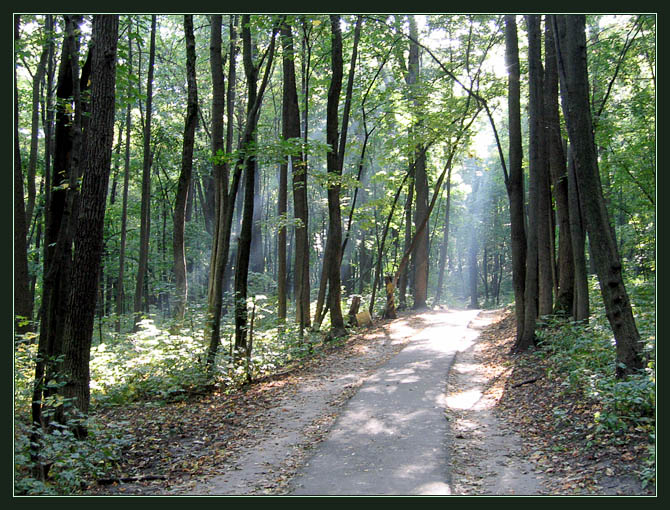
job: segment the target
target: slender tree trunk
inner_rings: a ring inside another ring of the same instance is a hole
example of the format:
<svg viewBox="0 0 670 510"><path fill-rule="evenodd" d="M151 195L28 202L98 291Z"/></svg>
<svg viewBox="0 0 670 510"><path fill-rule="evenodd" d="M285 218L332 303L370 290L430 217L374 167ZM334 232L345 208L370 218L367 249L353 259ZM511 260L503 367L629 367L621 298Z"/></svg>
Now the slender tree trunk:
<svg viewBox="0 0 670 510"><path fill-rule="evenodd" d="M214 168L215 184L215 219L208 289L208 311L205 329L205 339L209 341L207 364L208 370L212 371L220 340L220 327L223 295L229 251L233 210L239 178L235 179L230 194L228 193L229 163L219 161L215 158ZM221 55L221 37L222 19L220 15L211 15L210 62L213 85L212 112L212 152L214 156L223 149L224 82ZM230 19L230 42L229 53L230 63L228 71L228 89L225 97L227 114L225 152L232 153L233 139L233 122L236 75L236 56L237 52L235 22L235 18Z"/></svg>
<svg viewBox="0 0 670 510"><path fill-rule="evenodd" d="M267 62L260 90L257 85L259 69L253 61L251 32L249 15L243 15L242 20L243 58L247 83L248 97L246 123L242 145L242 152L244 156L245 184L243 217L238 244L235 273L235 349L247 349L247 290L248 274L251 252L254 205L254 184L257 162L255 151L255 135L260 109L272 66L275 46L275 38L278 27L273 27L271 40L266 54Z"/></svg>
<svg viewBox="0 0 670 510"><path fill-rule="evenodd" d="M515 299L515 314L517 327L516 334L516 344L520 343L524 329L525 303L526 256L527 244L525 225L523 173L522 164L523 155L522 149L520 106L520 75L516 15L505 15L506 62L509 74L508 83L509 161L510 171L506 186L510 207L510 219L513 283Z"/></svg>
<svg viewBox="0 0 670 510"><path fill-rule="evenodd" d="M188 284L187 280L184 235L186 208L189 189L191 185L191 180L195 132L197 124L198 97L197 93L195 39L193 32L193 15L185 15L184 19L187 59L186 65L187 69L188 95L186 116L183 141L182 160L181 171L176 191L173 236L173 246L175 281L177 296L175 315L177 319L183 320L188 296Z"/></svg>
<svg viewBox="0 0 670 510"><path fill-rule="evenodd" d="M447 176L447 183L446 181L447 190L443 236L443 240L440 249L440 256L438 274L438 281L435 300L436 305L440 303L443 291L444 283L444 276L448 252L449 231L450 223L451 190L451 167Z"/></svg>
<svg viewBox="0 0 670 510"><path fill-rule="evenodd" d="M309 317L309 295L305 301L303 294L305 290L303 279L308 278L309 259L304 256L307 245L307 217L306 174L301 156L290 154L280 166L280 191L278 213L280 217L287 212L288 163L291 162L293 181L294 215L302 223L295 228L296 243L295 256L295 297L298 322L301 330L305 327L305 317ZM284 23L281 28L283 59L282 136L284 140L300 139L300 117L296 84L292 30L289 24ZM278 274L279 316L282 321L286 316L286 255L286 227L279 230L278 243Z"/></svg>
<svg viewBox="0 0 670 510"><path fill-rule="evenodd" d="M541 80L540 42L539 15L527 15L526 19L528 28L529 50L528 60L529 64L529 139L529 178L528 223L525 288L524 297L525 303L524 326L522 337L514 346L514 350L518 352L529 348L535 341L535 330L538 313L538 292L539 288L538 271L538 224L542 222L544 217L540 218L539 212L540 198L540 181L544 175L540 167L545 163L541 159L542 154L541 145Z"/></svg>
<svg viewBox="0 0 670 510"><path fill-rule="evenodd" d="M558 106L558 79L556 59L555 43L548 16L545 20L545 80L544 84L545 104L545 115L549 162L551 178L556 207L556 214L559 232L558 253L558 291L556 296L555 311L561 311L569 314L572 310L574 290L574 267L571 240L570 223L570 209L568 201L568 182L565 157L560 129Z"/></svg>
<svg viewBox="0 0 670 510"><path fill-rule="evenodd" d="M112 152L115 103L116 55L118 32L118 15L96 15L93 19L92 39L95 43L91 77L91 115L89 124L79 212L74 238L75 247L72 276L63 336L64 363L63 367L66 380L62 393L65 398L73 398L75 407L84 414L88 413L90 394L89 383L90 379L89 364L99 270L103 245L104 218ZM80 437L86 434L85 426L77 426Z"/></svg>
<svg viewBox="0 0 670 510"><path fill-rule="evenodd" d="M331 325L330 337L338 337L344 334L344 322L341 306L340 271L342 235L340 200L340 193L341 185L339 181L341 173L340 157L344 155L338 152L338 108L343 76L342 45L342 40L339 15L331 15L331 79L328 93L326 130L326 142L332 149L327 155L327 169L329 178L327 194L329 223L327 243L323 263L327 270L329 290L328 307L330 309Z"/></svg>
<svg viewBox="0 0 670 510"><path fill-rule="evenodd" d="M119 270L117 284L116 307L117 320L116 321L116 332L120 334L122 318L124 311L125 290L124 289L125 267L125 259L127 235L127 212L130 170L130 152L131 130L131 105L129 101L126 110L126 130L125 147L124 170L124 178L122 196L121 230L120 235ZM132 40L129 32L128 37L128 72L132 73Z"/></svg>
<svg viewBox="0 0 670 510"><path fill-rule="evenodd" d="M575 321L588 321L590 313L587 263L585 251L585 240L586 236L582 219L583 215L581 203L584 200L580 197L576 179L574 159L571 146L568 150L568 167L567 171L568 197L569 208L571 212L569 216L570 222L571 245L574 268L574 294L572 310L572 316Z"/></svg>
<svg viewBox="0 0 670 510"><path fill-rule="evenodd" d="M31 224L36 200L36 187L35 183L37 162L39 121L40 88L46 69L47 62L49 55L49 41L52 36L49 32L49 21L45 19L45 25L44 29L46 38L42 51L33 79L32 92L32 107L30 149L28 165L27 182L28 200L26 204L26 225L28 228Z"/></svg>
<svg viewBox="0 0 670 510"><path fill-rule="evenodd" d="M29 277L27 251L27 233L26 212L24 205L23 175L19 139L19 112L18 93L16 77L16 67L15 65L14 78L15 82L14 89L14 307L15 329L16 333L22 334L30 330L30 322L32 318L32 311L33 305L29 285ZM15 44L18 40L20 17L15 15Z"/></svg>
<svg viewBox="0 0 670 510"><path fill-rule="evenodd" d="M598 163L596 154L588 91L588 75L586 53L585 15L555 16L565 27L564 37L559 32L557 52L562 88L567 97L567 112L565 112L570 142L574 150L577 184L581 196L585 197L583 204L590 245L596 268L607 316L613 331L616 344L617 363L616 372L617 377L623 377L643 367L641 352L643 347L623 280L622 267L613 230L610 223L599 179Z"/></svg>
<svg viewBox="0 0 670 510"><path fill-rule="evenodd" d="M145 281L147 274L149 251L150 228L151 212L150 206L151 190L151 167L152 163L151 142L151 130L153 85L156 38L156 15L152 15L149 62L147 83L146 118L144 125L144 141L141 206L140 221L140 244L138 270L137 274L134 301L134 330L137 331L142 317L142 303L144 296Z"/></svg>

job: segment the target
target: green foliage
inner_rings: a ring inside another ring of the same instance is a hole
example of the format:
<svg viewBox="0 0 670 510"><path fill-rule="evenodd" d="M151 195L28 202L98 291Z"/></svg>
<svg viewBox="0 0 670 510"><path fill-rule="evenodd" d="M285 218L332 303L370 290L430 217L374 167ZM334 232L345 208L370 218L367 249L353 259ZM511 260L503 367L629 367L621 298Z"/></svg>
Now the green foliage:
<svg viewBox="0 0 670 510"><path fill-rule="evenodd" d="M615 379L616 354L614 342L598 292L597 285L592 280L591 291L591 303L595 306L588 324L573 323L561 317L544 317L543 322L536 332L540 348L535 354L548 360L547 377L562 379L564 398L584 397L595 403L598 410L593 413L592 434L613 440L625 433L633 430L647 434L650 442L645 469L639 474L646 485L654 478L655 454L654 446L655 438L656 387L655 362L655 328L653 283L637 280L626 282L636 314L638 328L645 345L645 355L648 360L646 368L623 379Z"/></svg>
<svg viewBox="0 0 670 510"><path fill-rule="evenodd" d="M70 416L66 427L55 422L49 431L39 431L37 439L42 446L38 461L42 465L50 466L47 479L43 481L33 476L34 463L31 459L30 444L30 431L28 426L20 421L16 421L14 447L15 491L16 495L71 495L80 493L86 486L96 479L104 477L110 473L121 459L122 449L130 443L130 438L125 432L123 423L100 423L96 420L77 418ZM72 428L84 423L88 431L88 437L83 440L76 439Z"/></svg>

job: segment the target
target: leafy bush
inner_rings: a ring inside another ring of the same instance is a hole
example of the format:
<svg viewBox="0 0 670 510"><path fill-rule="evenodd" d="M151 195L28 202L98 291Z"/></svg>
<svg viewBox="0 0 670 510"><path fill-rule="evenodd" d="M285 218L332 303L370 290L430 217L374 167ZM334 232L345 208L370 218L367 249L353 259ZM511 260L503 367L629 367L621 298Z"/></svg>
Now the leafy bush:
<svg viewBox="0 0 670 510"><path fill-rule="evenodd" d="M30 430L26 424L17 421L15 429L14 455L15 471L15 494L20 495L67 495L79 493L87 484L96 479L107 476L114 468L120 459L122 449L130 443L130 439L123 430L123 423L115 424L101 424L92 419L85 420L85 424L88 429L88 437L84 440L76 439L72 428L83 421L71 419L68 426L55 424L49 432L40 431L38 440L42 446L38 461L43 465L50 465L46 482L33 476L34 463L31 459L30 448Z"/></svg>

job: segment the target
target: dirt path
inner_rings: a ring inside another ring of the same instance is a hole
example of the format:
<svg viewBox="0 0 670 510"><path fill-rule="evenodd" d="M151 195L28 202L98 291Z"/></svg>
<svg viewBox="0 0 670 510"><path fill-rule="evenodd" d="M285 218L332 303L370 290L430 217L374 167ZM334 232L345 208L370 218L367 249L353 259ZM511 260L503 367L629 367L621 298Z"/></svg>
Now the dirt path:
<svg viewBox="0 0 670 510"><path fill-rule="evenodd" d="M513 318L502 311L437 311L407 315L351 336L342 344L328 344L321 353L294 366L291 370L256 383L232 395L216 394L155 409L138 406L121 408L106 415L106 420L127 422L135 439L120 472L138 477L163 473L165 479L91 487L85 494L192 495L269 495L323 493L421 493L462 495L509 494L523 495L591 493L606 494L645 494L631 476L598 476L603 486L593 493L590 482L575 479L575 471L611 472L615 457L602 457L591 470L593 453L585 452L562 461L524 431L516 413L510 413L509 397L519 398L541 383L514 388L514 383L527 379L527 374L515 372L515 362L507 354L514 335ZM338 442L363 430L374 434L359 434L362 443L343 445L356 455L364 444L378 447L369 449L367 465L332 460L332 451L344 450ZM420 465L396 448L411 435L430 435L425 465ZM369 490L364 487L371 479L370 461L378 468L397 468L393 485ZM318 467L319 462L332 480L335 468L350 477L330 485L308 485L311 466ZM395 402L391 395L421 390L427 400L416 409L421 397ZM412 351L430 343L435 364L413 356ZM428 409L434 414L423 429L410 419ZM418 380L424 372L434 371L438 378L419 389ZM421 488L414 482L430 478L432 485ZM455 335L453 329L455 317L461 331ZM385 399L396 408L384 411ZM607 458L611 464L599 466Z"/></svg>

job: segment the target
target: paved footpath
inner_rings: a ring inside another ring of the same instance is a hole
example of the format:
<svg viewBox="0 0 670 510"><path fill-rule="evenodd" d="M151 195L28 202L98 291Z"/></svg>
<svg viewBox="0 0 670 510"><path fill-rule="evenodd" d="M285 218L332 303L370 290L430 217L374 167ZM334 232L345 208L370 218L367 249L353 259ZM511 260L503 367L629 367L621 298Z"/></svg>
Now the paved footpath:
<svg viewBox="0 0 670 510"><path fill-rule="evenodd" d="M420 316L425 322L425 328L416 334L409 345L365 381L357 393L346 405L325 440L316 447L315 452L292 481L292 495L450 495L449 451L447 447L448 425L444 412L446 405L446 379L456 353L469 347L480 332L468 326L481 310L457 310L459 311L428 312Z"/></svg>

